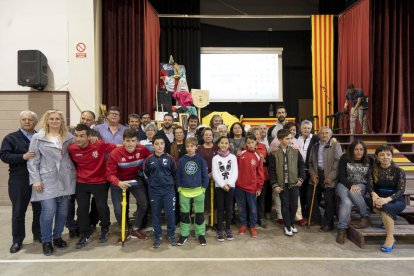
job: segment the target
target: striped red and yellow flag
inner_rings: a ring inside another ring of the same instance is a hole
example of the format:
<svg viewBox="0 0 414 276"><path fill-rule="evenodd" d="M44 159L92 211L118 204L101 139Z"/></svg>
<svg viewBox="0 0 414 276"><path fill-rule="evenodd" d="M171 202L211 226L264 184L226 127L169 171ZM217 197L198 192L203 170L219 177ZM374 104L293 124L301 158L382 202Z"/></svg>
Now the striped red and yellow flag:
<svg viewBox="0 0 414 276"><path fill-rule="evenodd" d="M329 124L325 116L333 114L333 108L334 104L333 93L334 73L333 69L334 61L334 36L333 15L312 15L311 19L312 23L312 68L313 90L313 114L319 118L318 122L315 126L315 130L318 130L321 126Z"/></svg>

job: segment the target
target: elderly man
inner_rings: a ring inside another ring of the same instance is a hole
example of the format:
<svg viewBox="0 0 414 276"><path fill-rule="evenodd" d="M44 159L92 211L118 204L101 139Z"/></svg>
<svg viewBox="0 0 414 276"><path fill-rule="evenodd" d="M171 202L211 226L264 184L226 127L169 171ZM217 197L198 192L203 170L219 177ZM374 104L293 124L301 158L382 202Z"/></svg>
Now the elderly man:
<svg viewBox="0 0 414 276"><path fill-rule="evenodd" d="M298 138L298 144L302 145L302 149L301 151L303 159L305 163L305 168L306 176L305 180L303 184L300 188L300 200L301 204L302 212L306 217L308 216L307 195L307 191L309 184L309 158L312 147L319 141L319 136L311 134L312 127L313 125L311 121L307 120L302 120L300 127L300 135Z"/></svg>
<svg viewBox="0 0 414 276"><path fill-rule="evenodd" d="M310 153L309 162L309 166L310 184L312 188L308 190L308 206L311 206L313 187L313 185L317 185L315 191L314 202L312 210L312 217L317 223L321 222L321 215L319 207L319 200L323 192L325 202L325 209L324 218L319 231L327 232L333 230L334 226L334 222L333 220L335 211L334 198L336 183L337 183L338 167L339 160L342 154L342 150L340 144L335 140L331 140L332 134L332 130L326 126L322 126L319 131L319 135L320 141L313 146Z"/></svg>
<svg viewBox="0 0 414 276"><path fill-rule="evenodd" d="M34 156L34 152L28 151L31 139L35 133L34 129L37 123L37 115L33 112L28 110L20 112L20 128L18 131L8 134L4 139L1 146L0 154L1 160L9 165L9 177L8 186L9 196L12 203L12 232L13 240L10 249L10 253L16 253L22 248L22 244L25 237L25 216L32 193L32 188L29 182L29 174L27 168L27 160ZM39 221L41 209L40 202L32 202L33 217L32 228L33 237L34 241L41 242L40 225Z"/></svg>
<svg viewBox="0 0 414 276"><path fill-rule="evenodd" d="M101 134L102 138L105 142L121 145L123 144L123 134L127 127L119 123L120 121L120 108L115 106L111 106L108 110L108 114L107 117L108 123L104 123L95 127L95 131L96 130Z"/></svg>

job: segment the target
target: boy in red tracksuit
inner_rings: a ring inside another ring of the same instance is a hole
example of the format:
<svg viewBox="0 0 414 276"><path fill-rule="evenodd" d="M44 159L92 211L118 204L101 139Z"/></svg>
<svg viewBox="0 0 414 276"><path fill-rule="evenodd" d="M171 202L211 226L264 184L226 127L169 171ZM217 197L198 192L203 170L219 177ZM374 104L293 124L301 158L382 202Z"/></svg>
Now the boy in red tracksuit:
<svg viewBox="0 0 414 276"><path fill-rule="evenodd" d="M263 184L264 175L263 174L263 163L260 157L256 152L257 140L255 134L249 134L246 138L246 143L247 149L240 154L237 158L238 162L238 177L235 190L235 196L238 208L241 226L239 230L239 235L243 235L246 231L248 225L250 228L251 236L255 238L257 237L256 225L257 217L257 197L260 195ZM249 211L249 225L247 222L247 211Z"/></svg>
<svg viewBox="0 0 414 276"><path fill-rule="evenodd" d="M78 206L78 223L81 235L80 240L76 244L76 248L80 249L87 245L91 240L90 221L89 217L90 197L93 194L101 222L101 234L99 238L100 244L108 240L110 221L110 214L107 201L109 185L106 179L105 172L106 166L105 155L109 153L116 148L116 145L99 140L93 143L88 140L91 136L91 130L86 124L78 124L74 129L74 143L70 144L67 149L72 159L76 165L77 180L76 187L76 199Z"/></svg>
<svg viewBox="0 0 414 276"><path fill-rule="evenodd" d="M122 190L128 189L135 198L137 200L138 208L133 229L130 233L130 237L146 240L148 237L141 229L143 220L148 206L147 194L142 177L138 175L142 169L145 159L152 154L146 147L139 144L137 140L136 131L132 129L126 129L123 135L123 146L117 148L111 152L107 164L106 173L108 181L113 185L110 186L111 192L111 196L114 208L114 213L119 225L122 223L122 209L121 205L122 197Z"/></svg>

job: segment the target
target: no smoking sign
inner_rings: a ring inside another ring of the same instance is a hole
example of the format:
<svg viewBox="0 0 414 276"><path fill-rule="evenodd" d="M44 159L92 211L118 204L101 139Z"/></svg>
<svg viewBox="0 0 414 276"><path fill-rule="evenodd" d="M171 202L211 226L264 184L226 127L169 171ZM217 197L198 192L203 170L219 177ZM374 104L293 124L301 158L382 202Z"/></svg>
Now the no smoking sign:
<svg viewBox="0 0 414 276"><path fill-rule="evenodd" d="M86 58L86 47L85 43L81 42L80 42L76 44L76 58Z"/></svg>

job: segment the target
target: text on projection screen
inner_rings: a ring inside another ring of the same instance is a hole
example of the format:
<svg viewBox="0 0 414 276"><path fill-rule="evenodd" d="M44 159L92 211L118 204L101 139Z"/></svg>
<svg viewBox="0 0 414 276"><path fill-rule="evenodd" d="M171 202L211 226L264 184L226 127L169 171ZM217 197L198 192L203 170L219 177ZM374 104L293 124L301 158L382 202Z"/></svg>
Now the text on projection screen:
<svg viewBox="0 0 414 276"><path fill-rule="evenodd" d="M283 66L280 66L281 58L277 53L269 53L239 54L229 53L217 54L201 54L201 89L209 90L210 102L252 102L283 101L281 85L282 80L280 71Z"/></svg>

